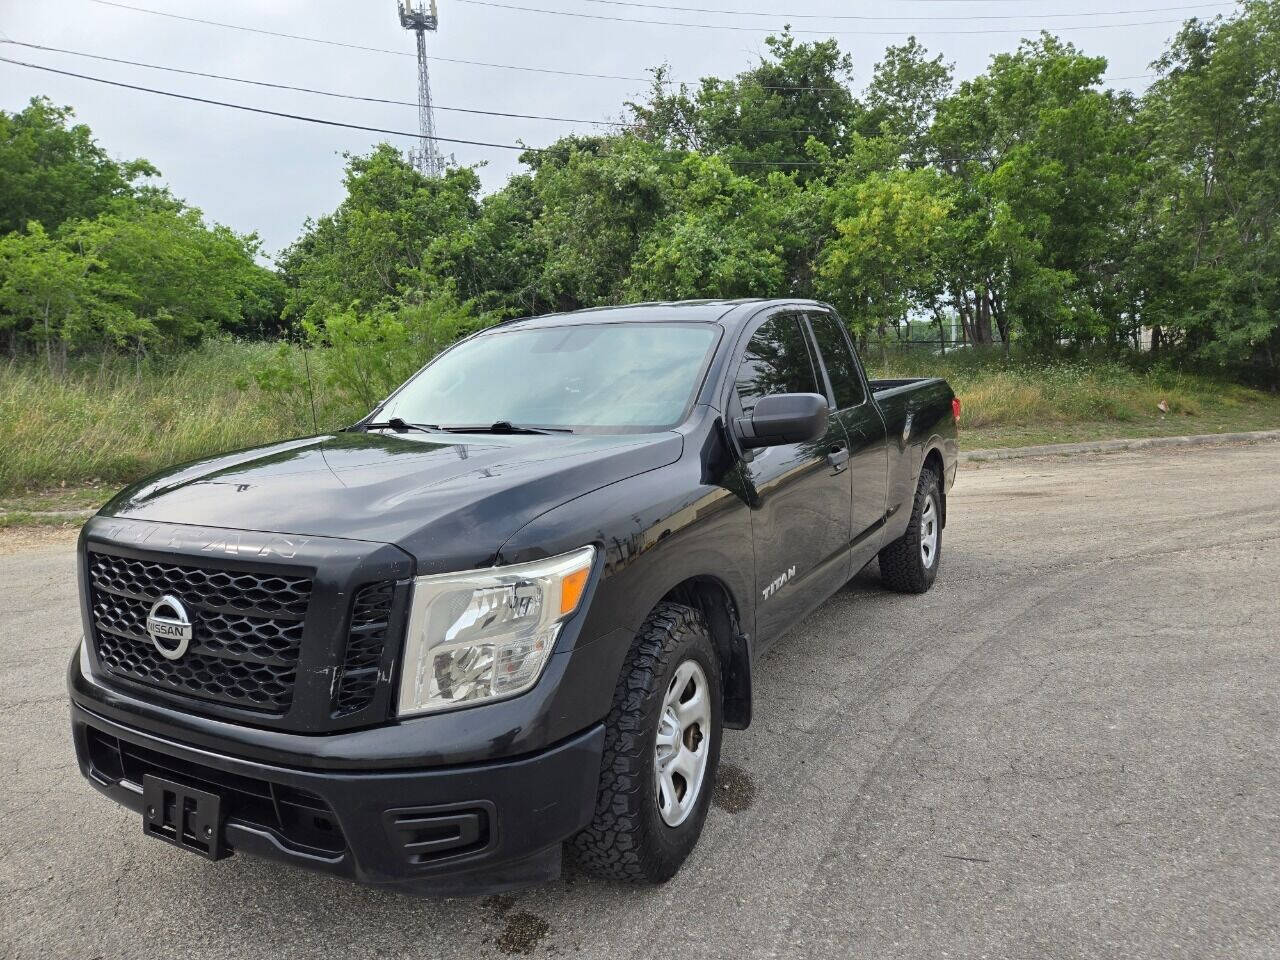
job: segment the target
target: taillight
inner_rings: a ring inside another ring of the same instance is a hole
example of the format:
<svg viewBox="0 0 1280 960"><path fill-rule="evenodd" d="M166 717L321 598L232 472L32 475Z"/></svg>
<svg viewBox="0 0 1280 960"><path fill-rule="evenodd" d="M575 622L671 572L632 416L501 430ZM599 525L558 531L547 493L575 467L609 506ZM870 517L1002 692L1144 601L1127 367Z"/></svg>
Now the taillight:
<svg viewBox="0 0 1280 960"><path fill-rule="evenodd" d="M961 417L961 400L957 397L953 397L951 405L952 406L953 420L958 424Z"/></svg>

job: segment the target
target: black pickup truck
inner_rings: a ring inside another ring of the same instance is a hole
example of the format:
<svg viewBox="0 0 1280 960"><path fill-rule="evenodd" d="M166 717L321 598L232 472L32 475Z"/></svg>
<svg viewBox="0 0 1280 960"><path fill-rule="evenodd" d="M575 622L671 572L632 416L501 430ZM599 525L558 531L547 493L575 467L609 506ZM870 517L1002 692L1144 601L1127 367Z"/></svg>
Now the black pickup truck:
<svg viewBox="0 0 1280 960"><path fill-rule="evenodd" d="M84 637L68 669L74 742L81 771L98 790L140 813L144 833L213 859L242 851L376 884L438 895L514 888L558 875L566 847L593 874L654 883L673 876L698 839L712 794L723 728L744 728L752 718L752 669L765 649L878 555L881 579L895 591L925 592L939 571L948 492L955 478L958 402L944 380L867 381L840 317L815 301L649 303L504 322L451 346L352 428L185 464L125 489L84 526L78 556Z"/></svg>

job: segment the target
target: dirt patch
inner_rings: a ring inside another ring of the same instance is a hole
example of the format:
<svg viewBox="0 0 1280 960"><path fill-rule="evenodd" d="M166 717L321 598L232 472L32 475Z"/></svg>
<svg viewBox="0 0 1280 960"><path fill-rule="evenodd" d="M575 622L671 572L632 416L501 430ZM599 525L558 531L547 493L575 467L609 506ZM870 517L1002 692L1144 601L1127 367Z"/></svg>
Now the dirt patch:
<svg viewBox="0 0 1280 960"><path fill-rule="evenodd" d="M79 526L19 526L15 527L0 528L0 555L11 555L23 552L74 546L79 532Z"/></svg>
<svg viewBox="0 0 1280 960"><path fill-rule="evenodd" d="M718 770L717 777L712 799L714 805L730 813L740 813L750 808L754 800L756 789L752 777L742 768L730 763L720 763Z"/></svg>
<svg viewBox="0 0 1280 960"><path fill-rule="evenodd" d="M510 955L531 955L538 945L550 933L550 925L545 919L526 911L521 910L507 914L505 927L496 939L496 945L501 952Z"/></svg>

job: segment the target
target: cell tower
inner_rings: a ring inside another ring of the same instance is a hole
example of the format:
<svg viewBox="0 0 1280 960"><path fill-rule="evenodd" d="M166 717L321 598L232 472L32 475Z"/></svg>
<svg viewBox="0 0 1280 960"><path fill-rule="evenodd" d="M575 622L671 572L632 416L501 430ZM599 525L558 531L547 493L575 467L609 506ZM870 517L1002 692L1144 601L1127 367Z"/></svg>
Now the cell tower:
<svg viewBox="0 0 1280 960"><path fill-rule="evenodd" d="M430 86L425 36L426 31L436 32L438 25L438 16L435 0L412 0L398 0L399 19L403 28L414 31L416 39L418 72L418 89L420 144L418 149L411 152L411 159L415 167L424 175L436 177L442 176L445 170L445 159L437 147Z"/></svg>

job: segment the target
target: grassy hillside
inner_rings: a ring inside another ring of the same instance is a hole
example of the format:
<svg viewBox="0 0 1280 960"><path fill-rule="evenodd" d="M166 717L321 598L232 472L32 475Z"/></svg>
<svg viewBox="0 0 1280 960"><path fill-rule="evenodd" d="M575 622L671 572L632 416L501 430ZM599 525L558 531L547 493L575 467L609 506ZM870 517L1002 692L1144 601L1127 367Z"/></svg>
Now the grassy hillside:
<svg viewBox="0 0 1280 960"><path fill-rule="evenodd" d="M127 362L88 365L57 379L33 364L8 364L0 372L0 509L39 509L48 497L22 497L23 491L48 491L68 485L113 488L164 466L226 450L311 432L311 411L304 394L285 395L261 391L251 377L276 351L273 345L213 342L172 362L137 371ZM1280 397L1193 375L1159 371L1142 373L1117 363L1063 363L1048 365L961 352L943 358L923 350L868 358L873 376L947 376L964 403L962 443L969 448L1119 436L1140 436L1280 427ZM331 389L317 387L316 418L321 431L352 422L366 412L358 402ZM323 383L327 356L314 350L309 358L317 383ZM1170 412L1158 410L1163 400Z"/></svg>

